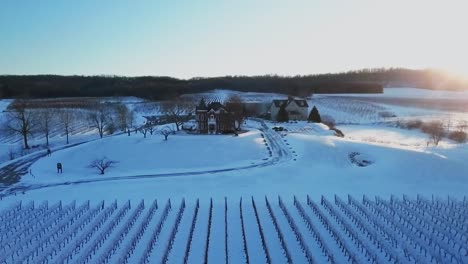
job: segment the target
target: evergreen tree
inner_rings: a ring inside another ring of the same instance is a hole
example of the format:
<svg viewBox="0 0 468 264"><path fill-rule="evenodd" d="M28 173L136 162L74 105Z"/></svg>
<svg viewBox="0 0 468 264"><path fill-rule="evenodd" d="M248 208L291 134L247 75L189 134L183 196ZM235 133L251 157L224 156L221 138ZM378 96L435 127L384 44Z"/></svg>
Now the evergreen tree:
<svg viewBox="0 0 468 264"><path fill-rule="evenodd" d="M277 115L277 121L280 122L287 122L289 121L289 117L288 113L285 108L286 108L286 104L282 104L280 107L280 108Z"/></svg>
<svg viewBox="0 0 468 264"><path fill-rule="evenodd" d="M314 106L309 115L308 120L309 122L320 123L321 123L321 117L317 108Z"/></svg>

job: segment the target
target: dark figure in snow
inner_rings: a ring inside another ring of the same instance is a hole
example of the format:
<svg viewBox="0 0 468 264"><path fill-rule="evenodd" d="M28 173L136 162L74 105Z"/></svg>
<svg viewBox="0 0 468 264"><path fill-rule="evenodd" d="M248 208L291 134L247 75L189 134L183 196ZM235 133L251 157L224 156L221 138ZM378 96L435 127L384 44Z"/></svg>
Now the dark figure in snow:
<svg viewBox="0 0 468 264"><path fill-rule="evenodd" d="M51 151L48 147L47 150L47 156L51 157L49 156L51 156Z"/></svg>
<svg viewBox="0 0 468 264"><path fill-rule="evenodd" d="M57 173L62 173L62 164L61 163L57 163Z"/></svg>

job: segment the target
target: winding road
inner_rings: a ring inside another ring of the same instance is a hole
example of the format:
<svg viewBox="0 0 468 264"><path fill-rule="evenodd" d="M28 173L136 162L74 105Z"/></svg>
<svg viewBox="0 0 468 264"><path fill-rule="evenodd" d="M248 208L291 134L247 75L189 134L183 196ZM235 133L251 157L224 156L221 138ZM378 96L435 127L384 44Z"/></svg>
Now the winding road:
<svg viewBox="0 0 468 264"><path fill-rule="evenodd" d="M189 172L149 174L141 175L121 176L101 178L84 179L46 184L23 184L19 182L10 186L0 187L0 196L5 197L29 191L60 186L74 185L91 183L112 181L131 180L172 177L186 177L195 175L212 174L235 171L266 167L293 160L293 154L285 144L280 134L268 128L264 121L260 119L251 119L260 125L254 129L259 129L263 134L271 151L271 156L269 159L256 164L234 167L210 170L193 171ZM43 151L42 153L32 154L27 157L8 164L0 169L0 178L5 175L15 175L12 177L20 177L28 173L29 167L35 162L46 155ZM66 146L60 149L68 148L87 143L83 142L72 145Z"/></svg>

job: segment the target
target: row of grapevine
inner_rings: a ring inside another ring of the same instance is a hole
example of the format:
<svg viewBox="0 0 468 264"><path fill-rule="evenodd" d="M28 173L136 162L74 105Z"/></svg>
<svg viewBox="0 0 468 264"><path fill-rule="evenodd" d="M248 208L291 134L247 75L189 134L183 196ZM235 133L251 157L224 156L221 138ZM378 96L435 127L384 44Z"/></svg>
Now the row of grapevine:
<svg viewBox="0 0 468 264"><path fill-rule="evenodd" d="M322 237L310 217L306 214L305 210L299 200L297 200L295 196L294 199L294 204L299 212L299 213L306 225L308 229L318 244L321 249L323 254L327 257L328 262L332 263L336 263L335 262L333 255L326 242Z"/></svg>
<svg viewBox="0 0 468 264"><path fill-rule="evenodd" d="M169 212L172 208L170 199L168 200L164 209L162 215L157 224L155 229L153 231L149 242L146 246L143 255L140 260L140 263L149 263L150 259L150 254L154 247L162 228L168 216Z"/></svg>
<svg viewBox="0 0 468 264"><path fill-rule="evenodd" d="M205 247L205 251L207 256L207 263L225 263L227 259L226 256L227 245L226 242L227 237L226 235L226 200L222 201L221 199L219 206L215 206L214 202L210 198L210 208L213 203L211 211L212 213L208 212L208 219L211 213L211 224L210 224L208 248Z"/></svg>
<svg viewBox="0 0 468 264"><path fill-rule="evenodd" d="M119 258L117 263L128 263L128 260L132 254L133 254L138 242L139 242L144 233L147 229L149 224L153 217L157 209L158 209L157 200L154 200L146 215L145 214L144 219L140 226L138 227L136 232L135 233L131 238L129 244L128 242L124 248L123 247L123 252Z"/></svg>
<svg viewBox="0 0 468 264"><path fill-rule="evenodd" d="M86 210L90 207L89 200L85 205L84 203L83 213L82 217L74 223L74 225L70 227L67 231L62 233L60 237L56 239L57 243L53 243L48 249L47 251L43 252L42 256L38 258L41 263L47 262L57 256L59 252L62 252L71 241L78 235L80 230L83 230L85 226L87 226L90 222L102 209L104 202L102 202L90 210Z"/></svg>
<svg viewBox="0 0 468 264"><path fill-rule="evenodd" d="M22 213L14 216L6 217L5 218L2 223L2 227L0 229L0 242L1 248L4 248L4 244L12 238L17 234L21 234L27 231L31 226L35 224L34 219L44 219L48 216L57 213L59 208L58 208L61 204L57 204L58 206L54 206L50 209L48 209L48 204L49 203L45 202L34 211L34 204L32 201L26 208L27 209L19 211ZM46 214L46 216L42 216Z"/></svg>
<svg viewBox="0 0 468 264"><path fill-rule="evenodd" d="M49 218L45 221L38 218L38 223L29 228L25 232L18 234L13 238L9 240L6 246L9 252L1 257L4 258L11 259L16 261L32 253L31 250L37 250L36 246L50 235L59 225L63 224L72 216L73 204L72 204L54 214L54 217Z"/></svg>
<svg viewBox="0 0 468 264"><path fill-rule="evenodd" d="M96 254L97 251L111 234L111 233L115 228L116 226L122 219L130 209L130 202L128 201L125 205L121 207L116 216L111 219L105 226L97 236L93 239L92 243L87 246L78 261L80 263L87 263L91 260L92 256Z"/></svg>
<svg viewBox="0 0 468 264"><path fill-rule="evenodd" d="M111 216L117 208L117 204L118 203L114 202L99 213L94 220L85 227L81 229L79 235L75 238L73 243L72 243L64 250L62 252L57 258L57 262L62 263L67 263L75 257L80 256L81 250L91 239L94 234L99 231L101 227ZM101 203L102 207L104 207L104 203Z"/></svg>
<svg viewBox="0 0 468 264"><path fill-rule="evenodd" d="M98 262L101 263L108 263L113 254L116 252L120 245L123 241L129 231L133 226L133 225L136 221L144 208L144 201L141 201L140 203L125 223L117 233L109 244L108 246L102 255L98 258ZM130 203L127 204L130 206Z"/></svg>
<svg viewBox="0 0 468 264"><path fill-rule="evenodd" d="M321 203L324 207L330 214L332 217L339 225L344 231L347 236L351 238L352 241L356 244L359 249L363 251L367 260L372 263L380 263L377 254L372 250L370 246L362 236L362 228L360 231L350 225L346 218L347 217L342 216L338 211L326 198L322 196Z"/></svg>
<svg viewBox="0 0 468 264"><path fill-rule="evenodd" d="M86 203L74 210L74 204L68 207L67 213L67 217L63 218L58 224L53 227L52 231L47 232L41 237L33 243L31 243L31 247L23 254L23 259L17 262L25 262L34 261L37 259L47 259L47 256L53 253L56 247L61 241L62 236L68 232L79 220L85 213L89 209L89 205L90 204Z"/></svg>
<svg viewBox="0 0 468 264"><path fill-rule="evenodd" d="M303 236L303 235L299 230L294 219L290 216L290 214L281 197L278 197L278 202L279 206L283 212L288 222L296 237L296 238L300 245L309 263L316 263L316 261L313 257L310 251L309 247L305 242Z"/></svg>
<svg viewBox="0 0 468 264"><path fill-rule="evenodd" d="M265 196L265 203L268 210L268 214L273 224L282 248L283 249L283 253L287 259L287 263L293 263L292 260L290 251L288 249L287 245L280 227L276 218L269 202L267 198Z"/></svg>
<svg viewBox="0 0 468 264"><path fill-rule="evenodd" d="M121 204L89 201L79 204L72 202L67 204L42 202L37 207L34 202L12 204L0 212L0 231L0 263L212 263L381 263L468 263L468 220L468 205L465 199L459 200L449 197L445 199L418 196L414 199L407 196L371 199L364 195L361 200L348 195L346 200L334 195L333 200L323 197L316 202L308 196L305 200L295 197L288 199L279 198L274 204L266 197L262 200L251 197L249 203L242 199L230 202L229 199L187 202L183 199L174 211L170 199L160 210L155 199L148 208L143 200L132 206L130 200Z"/></svg>
<svg viewBox="0 0 468 264"><path fill-rule="evenodd" d="M337 206L348 218L360 232L363 235L372 243L368 244L373 244L377 250L384 254L385 257L388 262L399 262L399 258L397 254L393 249L394 248L389 247L385 240L382 239L382 237L378 231L374 229L374 226L370 225L357 213L353 210L351 208L348 204L343 202L339 197L335 196L335 203ZM372 246L368 245L369 249Z"/></svg>
<svg viewBox="0 0 468 264"><path fill-rule="evenodd" d="M241 225L243 245L244 249L244 253L246 258L245 260L247 264L249 264L250 263L249 258L249 254L247 244L245 226L245 222L243 214L242 203L242 199L241 197L239 205L240 213L240 219Z"/></svg>
<svg viewBox="0 0 468 264"><path fill-rule="evenodd" d="M193 235L197 220L199 208L199 200L197 200L195 207L193 216L192 220L188 237L187 242L186 248L184 256L184 261L182 262L186 263L188 262L188 258L189 256L192 243Z"/></svg>

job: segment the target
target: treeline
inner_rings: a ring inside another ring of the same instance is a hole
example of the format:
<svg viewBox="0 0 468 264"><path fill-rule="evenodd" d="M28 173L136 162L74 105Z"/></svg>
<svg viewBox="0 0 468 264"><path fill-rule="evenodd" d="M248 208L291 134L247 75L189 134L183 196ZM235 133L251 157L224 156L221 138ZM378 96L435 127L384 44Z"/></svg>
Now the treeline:
<svg viewBox="0 0 468 264"><path fill-rule="evenodd" d="M261 92L281 93L299 96L305 96L315 93L381 93L386 86L398 87L407 86L433 89L454 88L462 88L463 84L451 81L436 72L428 70L386 69L364 69L366 70L352 71L343 73L311 75L287 77L274 75L256 76L249 77L245 76L231 76L207 78L194 78L186 80L168 77L153 77L149 76L139 77L104 76L70 76L48 75L6 75L0 76L0 98L30 97L34 98L69 97L79 97L88 96L92 97L115 96L135 96L148 98L156 100L172 99L182 94L204 92L215 89L228 89L240 91Z"/></svg>

